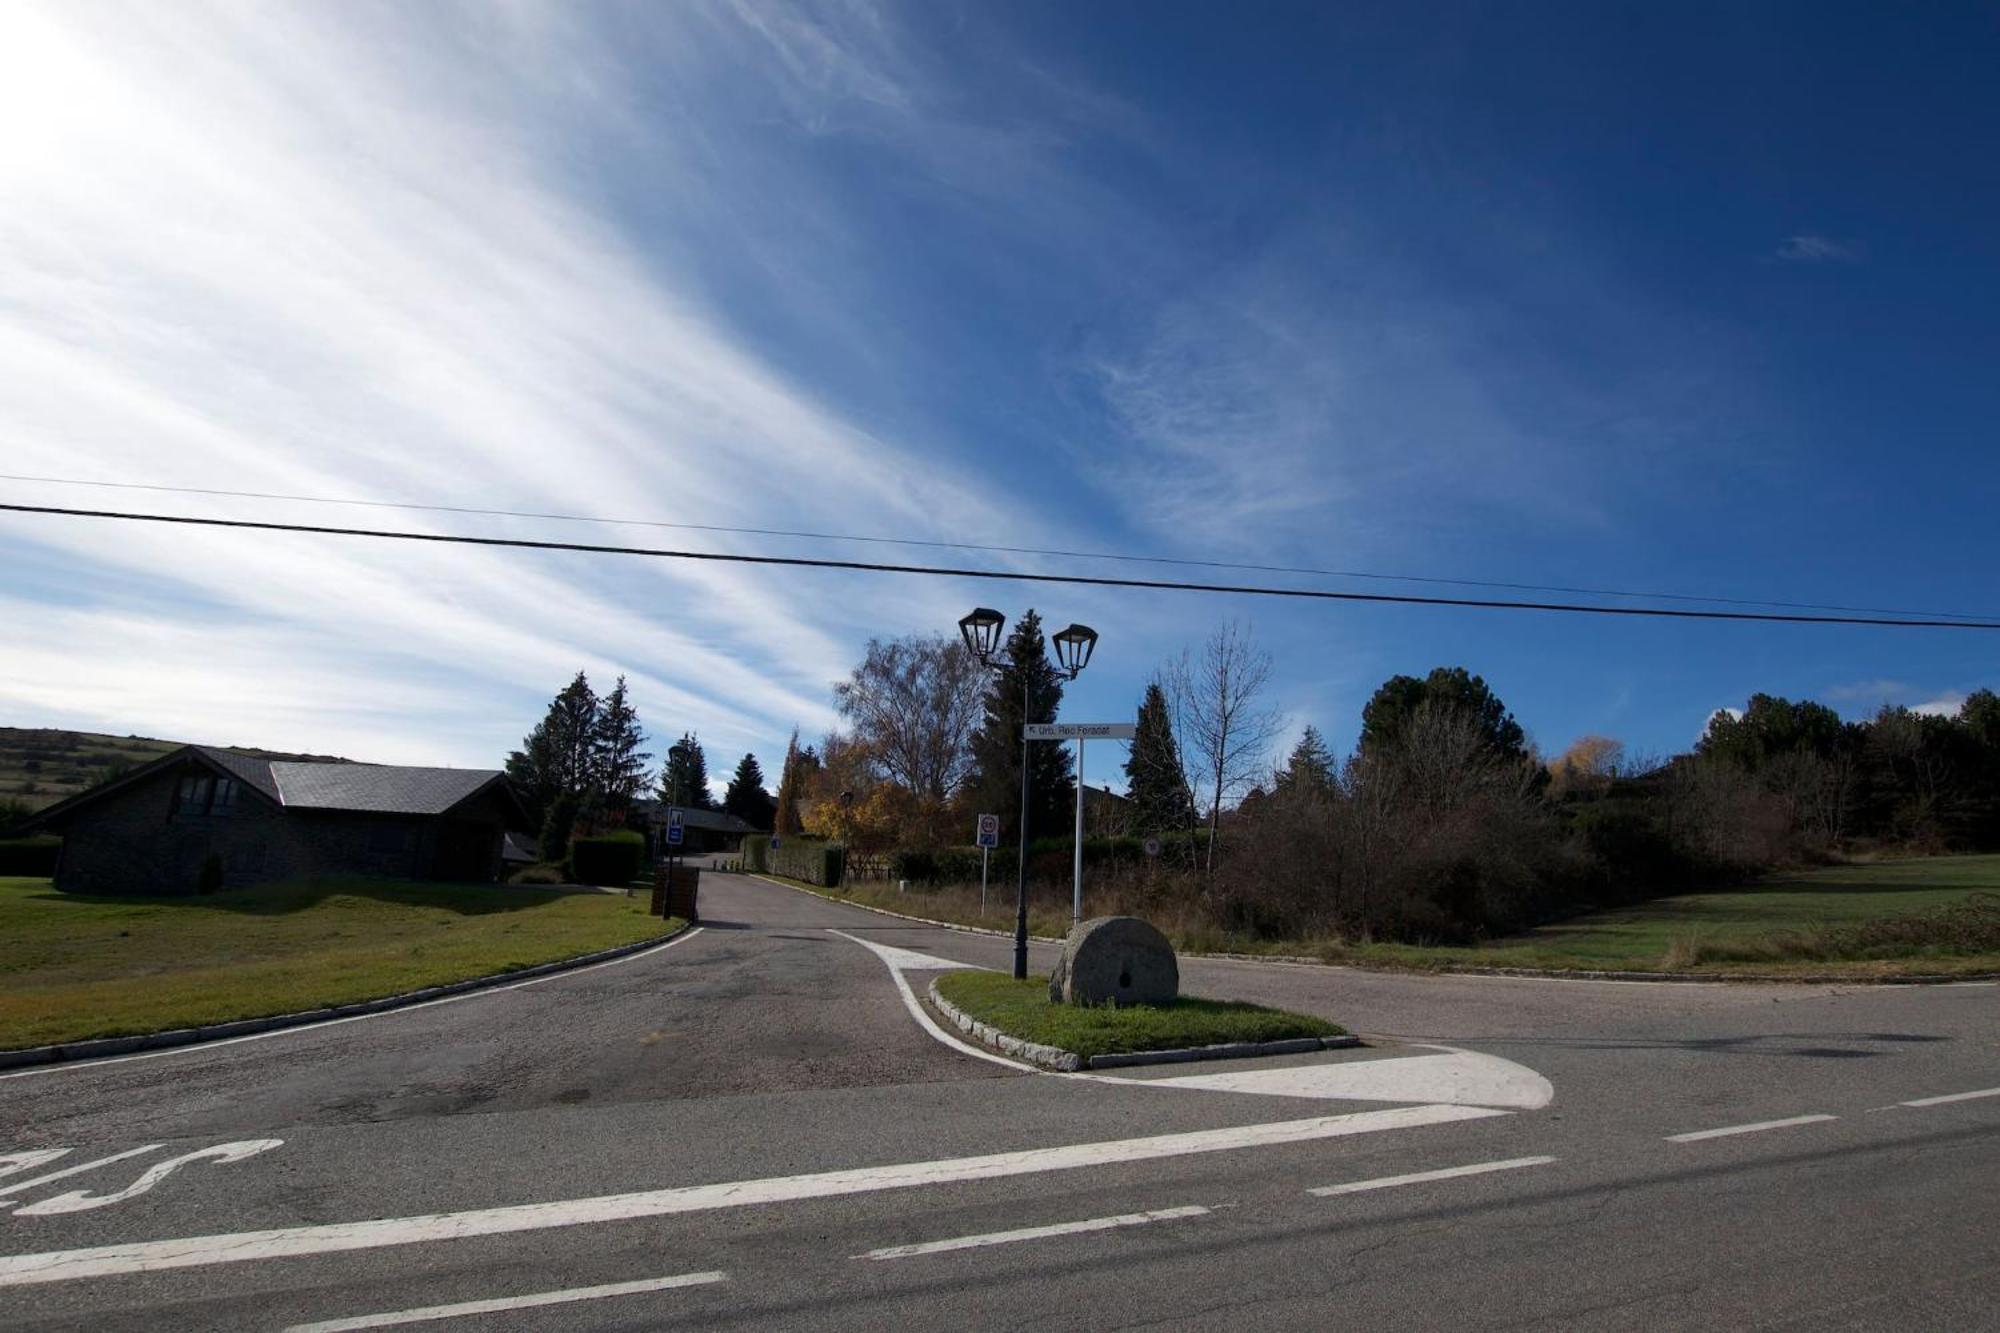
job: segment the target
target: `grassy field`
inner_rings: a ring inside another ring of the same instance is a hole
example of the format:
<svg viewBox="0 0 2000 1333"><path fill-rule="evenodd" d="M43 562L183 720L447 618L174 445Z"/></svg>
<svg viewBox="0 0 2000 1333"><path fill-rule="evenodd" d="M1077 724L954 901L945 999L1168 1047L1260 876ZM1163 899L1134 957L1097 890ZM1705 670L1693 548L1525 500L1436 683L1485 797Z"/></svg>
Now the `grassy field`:
<svg viewBox="0 0 2000 1333"><path fill-rule="evenodd" d="M0 1049L176 1028L345 1003L569 957L662 934L681 924L646 916L647 898L487 885L452 885L355 879L280 884L193 898L89 897L56 893L46 878L0 881Z"/></svg>
<svg viewBox="0 0 2000 1333"><path fill-rule="evenodd" d="M1774 974L1840 973L1860 977L2000 971L2000 946L1989 930L2000 918L2000 905L1978 895L2000 893L2000 855L1976 855L1884 861L1825 868L1772 878L1738 890L1677 896L1587 915L1465 948L1358 943L1319 939L1250 939L1187 929L1169 918L1156 921L1181 950L1306 955L1366 965L1424 968L1459 966ZM976 887L899 895L891 884L853 885L845 898L913 915L1004 930L1013 926L1012 887L996 888L982 917ZM1067 890L1031 902L1031 931L1057 937L1069 927ZM1993 920L1948 922L1945 930L1888 930L1886 924L1953 911Z"/></svg>
<svg viewBox="0 0 2000 1333"><path fill-rule="evenodd" d="M965 971L944 974L938 980L940 994L967 1014L1014 1037L1071 1051L1087 1059L1100 1054L1195 1047L1230 1042L1260 1042L1302 1037L1340 1035L1346 1030L1325 1020L1247 1004L1181 997L1163 1006L1085 1007L1051 1004L1047 979L1030 978L1022 982L997 972Z"/></svg>

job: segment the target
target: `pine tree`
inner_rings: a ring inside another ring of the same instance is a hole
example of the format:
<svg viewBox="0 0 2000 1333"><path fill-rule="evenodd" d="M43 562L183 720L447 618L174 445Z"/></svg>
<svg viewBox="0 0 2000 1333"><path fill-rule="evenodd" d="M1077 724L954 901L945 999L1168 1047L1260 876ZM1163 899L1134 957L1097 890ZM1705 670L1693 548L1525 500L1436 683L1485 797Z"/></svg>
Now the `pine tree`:
<svg viewBox="0 0 2000 1333"><path fill-rule="evenodd" d="M506 770L537 820L543 819L556 798L567 795L583 799L594 793L596 775L595 746L599 704L585 674L580 670L574 680L553 699L544 717L506 761Z"/></svg>
<svg viewBox="0 0 2000 1333"><path fill-rule="evenodd" d="M1274 782L1275 794L1282 795L1326 794L1332 791L1335 781L1336 761L1315 727L1308 725L1284 766L1277 774Z"/></svg>
<svg viewBox="0 0 2000 1333"><path fill-rule="evenodd" d="M607 807L617 811L626 810L644 785L650 753L640 749L645 739L635 708L629 702L626 678L620 675L612 692L602 702L596 719L593 740L593 762L595 782Z"/></svg>
<svg viewBox="0 0 2000 1333"><path fill-rule="evenodd" d="M725 792L723 811L759 829L769 828L775 806L764 785L764 775L754 753L746 753L739 762Z"/></svg>
<svg viewBox="0 0 2000 1333"><path fill-rule="evenodd" d="M661 801L691 809L714 809L714 801L709 792L705 753L696 736L692 732L684 733L676 745L669 750L668 761L661 771L658 781L658 796Z"/></svg>
<svg viewBox="0 0 2000 1333"><path fill-rule="evenodd" d="M985 697L983 723L972 739L972 773L967 786L976 795L980 811L1001 814L1006 840L1017 838L1024 722L1044 723L1054 720L1063 694L1062 678L1047 656L1039 616L1031 609L1017 623L1004 649L1008 665L996 674ZM1075 798L1071 753L1066 745L1046 742L1030 744L1029 836L1060 836L1068 831ZM1025 719L1022 710L1024 682L1029 703Z"/></svg>
<svg viewBox="0 0 2000 1333"><path fill-rule="evenodd" d="M1194 821L1193 802L1164 691L1158 681L1148 685L1138 711L1134 737L1125 766L1137 832L1154 833L1192 828Z"/></svg>

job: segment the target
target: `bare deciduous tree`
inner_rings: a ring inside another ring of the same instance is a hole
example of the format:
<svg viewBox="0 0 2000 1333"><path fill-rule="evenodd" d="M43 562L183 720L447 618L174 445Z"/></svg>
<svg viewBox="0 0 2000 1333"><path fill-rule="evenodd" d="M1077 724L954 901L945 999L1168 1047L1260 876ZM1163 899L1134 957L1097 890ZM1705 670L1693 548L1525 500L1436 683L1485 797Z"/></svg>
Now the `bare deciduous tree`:
<svg viewBox="0 0 2000 1333"><path fill-rule="evenodd" d="M969 767L969 739L981 720L986 678L983 669L961 642L939 635L870 641L863 662L833 690L839 711L851 722L855 736L887 776L924 800L942 802L960 786Z"/></svg>
<svg viewBox="0 0 2000 1333"><path fill-rule="evenodd" d="M1266 769L1279 724L1277 712L1259 702L1273 665L1269 653L1254 645L1250 626L1232 620L1223 623L1204 643L1198 655L1186 650L1168 664L1164 673L1171 712L1181 736L1182 753L1198 765L1210 809L1206 871L1213 875L1216 832L1223 803Z"/></svg>

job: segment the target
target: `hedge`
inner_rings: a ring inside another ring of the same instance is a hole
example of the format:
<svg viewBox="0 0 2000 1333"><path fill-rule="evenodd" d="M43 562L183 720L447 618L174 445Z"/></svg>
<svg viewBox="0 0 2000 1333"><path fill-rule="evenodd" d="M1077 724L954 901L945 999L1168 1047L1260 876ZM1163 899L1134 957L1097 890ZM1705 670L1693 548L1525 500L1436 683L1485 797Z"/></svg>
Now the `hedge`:
<svg viewBox="0 0 2000 1333"><path fill-rule="evenodd" d="M770 848L767 839L745 838L746 851L754 844L761 849L755 869L825 887L838 886L842 880L844 850L840 845L802 837L782 838L777 849Z"/></svg>
<svg viewBox="0 0 2000 1333"><path fill-rule="evenodd" d="M645 837L633 830L618 830L607 834L574 838L571 844L569 860L570 871L576 882L602 886L627 886L638 875L645 848Z"/></svg>
<svg viewBox="0 0 2000 1333"><path fill-rule="evenodd" d="M981 876L981 854L978 848L955 847L926 849L900 849L890 855L889 878L927 886L976 883ZM1085 867L1141 863L1146 859L1145 839L1133 835L1084 839ZM1065 876L1073 861L1073 838L1057 837L1030 840L1029 865L1031 876L1047 876L1058 863ZM1010 845L991 850L987 873L993 882L1011 881L1015 876L1017 849ZM1185 855L1190 847L1205 846L1206 830L1193 833L1178 832L1162 835L1162 860Z"/></svg>
<svg viewBox="0 0 2000 1333"><path fill-rule="evenodd" d="M30 837L0 841L0 876L19 877L49 877L54 875L60 851L61 838L53 835L40 835Z"/></svg>

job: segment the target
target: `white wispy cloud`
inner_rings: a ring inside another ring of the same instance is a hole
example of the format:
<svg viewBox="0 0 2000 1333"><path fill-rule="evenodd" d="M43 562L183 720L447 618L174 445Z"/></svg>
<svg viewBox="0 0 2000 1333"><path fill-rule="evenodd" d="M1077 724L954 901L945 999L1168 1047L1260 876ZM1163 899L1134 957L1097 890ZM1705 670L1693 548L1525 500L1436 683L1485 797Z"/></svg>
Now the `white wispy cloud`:
<svg viewBox="0 0 2000 1333"><path fill-rule="evenodd" d="M918 456L848 417L735 338L694 272L672 269L586 203L546 122L620 100L616 64L571 28L561 9L419 11L389 6L262 10L47 5L0 11L0 287L0 424L10 471L310 494L955 535L983 502L949 459ZM766 577L731 568L595 561L47 520L10 520L8 535L111 576L126 570L221 610L198 641L170 632L175 607L139 619L80 610L61 617L67 649L0 648L0 710L125 731L135 725L383 757L490 761L574 667L632 675L642 709L659 728L692 727L730 751L831 722L825 687L844 665L854 625L887 600L934 618L959 601L944 590L858 591L827 576ZM512 702L516 711L433 726L436 682L456 678L463 693ZM214 501L202 511L324 520L326 511ZM709 189L667 151L657 189ZM73 503L77 494L10 483L10 493L38 502ZM53 612L17 602L17 615L53 624ZM94 655L91 671L64 671L62 661Z"/></svg>
<svg viewBox="0 0 2000 1333"><path fill-rule="evenodd" d="M1805 263L1856 263L1865 256L1865 249L1857 242L1811 233L1799 233L1786 238L1774 252L1776 258L1786 261Z"/></svg>

